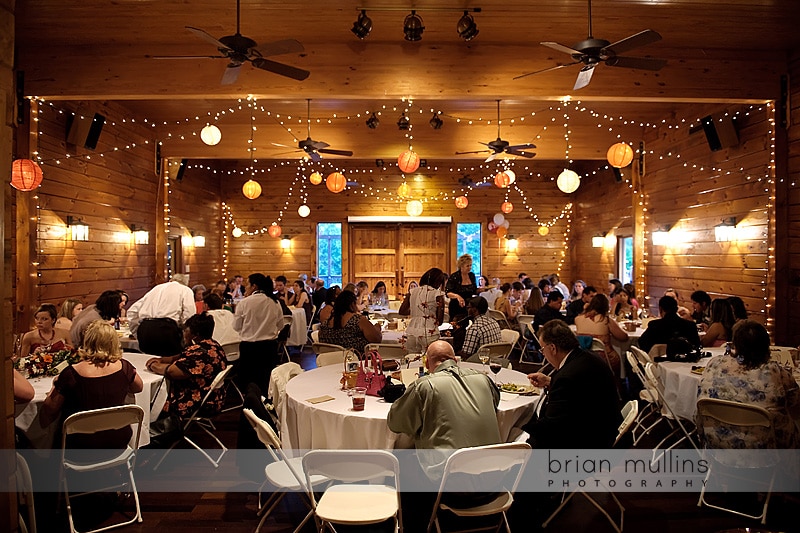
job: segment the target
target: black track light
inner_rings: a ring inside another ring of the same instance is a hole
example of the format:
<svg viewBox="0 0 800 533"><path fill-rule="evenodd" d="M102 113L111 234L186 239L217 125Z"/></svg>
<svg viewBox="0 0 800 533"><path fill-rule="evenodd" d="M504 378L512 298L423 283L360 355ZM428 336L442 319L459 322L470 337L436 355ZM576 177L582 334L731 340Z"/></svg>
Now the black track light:
<svg viewBox="0 0 800 533"><path fill-rule="evenodd" d="M375 129L379 126L380 122L378 118L374 112L373 112L371 116L365 121L366 125L369 129Z"/></svg>
<svg viewBox="0 0 800 533"><path fill-rule="evenodd" d="M457 27L457 34L465 41L470 41L478 35L479 31L473 18L466 10L458 22Z"/></svg>
<svg viewBox="0 0 800 533"><path fill-rule="evenodd" d="M440 117L439 119L438 113L435 113L429 121L430 126L435 130L440 130L443 125L443 121Z"/></svg>
<svg viewBox="0 0 800 533"><path fill-rule="evenodd" d="M398 129L401 130L409 130L410 128L410 119L403 112L397 122Z"/></svg>
<svg viewBox="0 0 800 533"><path fill-rule="evenodd" d="M366 38L370 33L372 29L372 21L366 14L366 10L362 10L358 17L357 21L355 21L351 30L353 34L360 39Z"/></svg>
<svg viewBox="0 0 800 533"><path fill-rule="evenodd" d="M425 30L421 17L417 15L415 10L412 10L410 14L405 18L403 30L405 40L410 41L417 41L421 40L423 31Z"/></svg>

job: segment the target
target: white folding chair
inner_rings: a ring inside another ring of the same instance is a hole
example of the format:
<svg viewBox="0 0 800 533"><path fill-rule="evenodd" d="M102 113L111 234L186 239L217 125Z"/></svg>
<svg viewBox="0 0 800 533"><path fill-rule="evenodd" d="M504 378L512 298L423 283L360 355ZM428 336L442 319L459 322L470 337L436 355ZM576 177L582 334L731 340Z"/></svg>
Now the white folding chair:
<svg viewBox="0 0 800 533"><path fill-rule="evenodd" d="M655 462L665 453L686 440L700 454L698 447L693 437L696 433L696 428L692 427L690 432L679 416L677 416L664 396L664 389L663 384L660 379L655 373L655 365L649 362L645 367L645 376L652 386L652 389L657 396L662 407L667 413L663 413L670 421L675 423L678 427L660 441L653 449L653 462ZM679 436L678 439L665 449L660 448L675 436ZM684 421L691 424L691 421Z"/></svg>
<svg viewBox="0 0 800 533"><path fill-rule="evenodd" d="M649 362L653 362L656 357L660 357L666 355L667 349L667 344L654 344L646 355L650 358Z"/></svg>
<svg viewBox="0 0 800 533"><path fill-rule="evenodd" d="M73 517L71 502L67 479L70 473L82 474L122 467L127 468L128 480L120 484L75 494L71 497L76 497L98 492L105 492L114 488L128 486L133 495L135 504L135 515L129 520L102 527L85 533L94 533L142 521L140 504L133 473L135 464L136 450L138 449L144 412L140 406L133 404L79 412L71 415L63 422L60 471L60 485L65 496L69 525L71 533L77 533ZM81 450L81 455L75 455L76 449L68 453L67 441L70 435L82 434L87 435L109 430L117 430L133 425L133 436L132 445L130 444L116 456L94 462L86 462L91 455L91 450Z"/></svg>
<svg viewBox="0 0 800 533"><path fill-rule="evenodd" d="M514 502L513 497L531 454L531 447L525 442L506 443L459 449L455 451L447 460L437 496L427 528L428 533L435 526L437 533L442 533L439 518L440 511L446 511L458 517L469 518L496 515L501 515L498 525L484 528L497 531L504 525L507 532L511 531L505 514ZM470 507L453 507L442 501L443 495L450 491L463 491L465 483L471 484L473 488L482 488L493 473L497 476L498 486L491 485L491 492L497 492L497 496L490 502ZM466 531L477 531L471 528Z"/></svg>
<svg viewBox="0 0 800 533"><path fill-rule="evenodd" d="M520 338L520 334L518 331L511 329L501 329L501 335L502 341L509 343L513 346L515 346Z"/></svg>
<svg viewBox="0 0 800 533"><path fill-rule="evenodd" d="M646 402L646 406L639 412L631 430L633 437L633 442L634 446L638 445L642 438L649 434L660 422L665 421L672 427L668 419L662 415L661 406L658 395L653 386L644 374L643 366L637 359L632 352L628 351L626 355L629 363L634 373L642 383L644 387L639 394L640 400ZM645 422L651 419L655 420L645 427ZM637 435L637 429L642 429L642 432Z"/></svg>
<svg viewBox="0 0 800 533"><path fill-rule="evenodd" d="M294 319L292 315L283 315L283 325L281 330L287 326L289 326L290 332L286 339L279 341L278 346L278 350L281 357L281 363L290 362L291 360L288 350L287 346L288 340L291 336L291 328L293 327Z"/></svg>
<svg viewBox="0 0 800 533"><path fill-rule="evenodd" d="M322 476L332 482L318 499L312 490L308 490L312 508L321 532L326 528L335 531L334 524L351 525L363 525L381 523L390 519L394 519L394 532L399 533L403 532L399 479L399 463L396 457L388 451L380 450L311 450L303 457L302 462L307 487L313 487L313 476Z"/></svg>
<svg viewBox="0 0 800 533"><path fill-rule="evenodd" d="M271 404L266 406L269 414L274 422L276 427L280 429L280 419L279 414L285 395L286 384L290 380L303 372L302 368L298 363L290 362L276 366L271 372L268 388L268 396L271 400Z"/></svg>
<svg viewBox="0 0 800 533"><path fill-rule="evenodd" d="M623 407L621 413L622 413L623 419L618 429L618 434L613 445L616 446L620 440L633 426L636 421L639 412L638 405L638 401L634 400L629 400Z"/></svg>
<svg viewBox="0 0 800 533"><path fill-rule="evenodd" d="M664 353L666 353L666 344L658 344L651 347L650 353L646 352L638 347L632 345L629 349L632 353L643 369L646 364L651 363L655 364L653 353L658 353L661 349L660 347L664 346Z"/></svg>
<svg viewBox="0 0 800 533"><path fill-rule="evenodd" d="M18 504L26 508L27 522L23 517L21 511L19 514L19 525L21 533L37 533L36 519L32 477L27 462L21 454L16 453L16 468L15 475L17 491L19 499Z"/></svg>
<svg viewBox="0 0 800 533"><path fill-rule="evenodd" d="M497 342L495 343L487 343L479 347L478 352L472 357L477 357L477 353L484 349L488 349L490 357L494 359L496 358L507 359L509 356L513 348L513 344L508 342Z"/></svg>
<svg viewBox="0 0 800 533"><path fill-rule="evenodd" d="M509 323L505 314L501 311L493 309L487 310L487 315L491 318L495 319L497 321L501 328L506 329L512 329Z"/></svg>
<svg viewBox="0 0 800 533"><path fill-rule="evenodd" d="M403 345L394 343L370 343L365 346L365 352L376 351L379 353L382 359L389 359L402 360L408 353Z"/></svg>
<svg viewBox="0 0 800 533"><path fill-rule="evenodd" d="M244 395L237 385L234 379L237 368L236 362L239 360L239 342L234 343L229 343L221 346L226 356L227 363L233 367L229 374L226 377L224 385L226 392L231 388L235 391L239 399L237 404L224 408L223 412L239 409L244 405Z"/></svg>
<svg viewBox="0 0 800 533"><path fill-rule="evenodd" d="M790 368L794 366L794 359L797 355L797 348L780 346L770 346L770 351L771 359L778 362L780 365L790 367Z"/></svg>

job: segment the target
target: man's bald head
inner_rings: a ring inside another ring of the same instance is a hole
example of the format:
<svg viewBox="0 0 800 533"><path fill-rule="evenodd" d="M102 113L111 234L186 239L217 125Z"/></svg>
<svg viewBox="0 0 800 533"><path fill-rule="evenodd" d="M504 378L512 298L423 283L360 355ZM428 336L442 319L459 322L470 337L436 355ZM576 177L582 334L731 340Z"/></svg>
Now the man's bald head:
<svg viewBox="0 0 800 533"><path fill-rule="evenodd" d="M452 345L445 341L437 340L430 344L427 350L427 368L429 372L433 372L441 363L449 359L455 360L455 354Z"/></svg>

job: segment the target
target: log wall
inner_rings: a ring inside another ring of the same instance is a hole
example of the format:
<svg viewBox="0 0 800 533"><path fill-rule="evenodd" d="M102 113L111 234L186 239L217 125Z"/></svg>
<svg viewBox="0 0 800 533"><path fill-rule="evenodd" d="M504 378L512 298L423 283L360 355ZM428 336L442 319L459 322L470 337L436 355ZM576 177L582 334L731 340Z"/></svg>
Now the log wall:
<svg viewBox="0 0 800 533"><path fill-rule="evenodd" d="M785 219L786 237L777 250L787 257L787 267L780 272L781 278L785 283L782 287L785 292L779 292L776 312L786 314L786 343L791 346L800 346L800 330L795 326L800 323L800 83L800 53L796 53L789 63L789 80L794 82L789 84L789 106L785 117L788 129L784 138L782 128L778 128L781 140L785 139L787 147L787 164L785 168L786 186L778 200L785 202L787 214ZM784 301L786 305L779 305Z"/></svg>

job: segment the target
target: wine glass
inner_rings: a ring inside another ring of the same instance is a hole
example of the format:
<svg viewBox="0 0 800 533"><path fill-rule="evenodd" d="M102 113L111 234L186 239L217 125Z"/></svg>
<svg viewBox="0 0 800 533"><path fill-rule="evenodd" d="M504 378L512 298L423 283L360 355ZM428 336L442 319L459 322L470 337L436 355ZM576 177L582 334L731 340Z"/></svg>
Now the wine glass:
<svg viewBox="0 0 800 533"><path fill-rule="evenodd" d="M485 374L489 374L486 370L486 365L489 361L490 360L489 351L488 349L483 348L479 350L479 358L484 368L483 367L483 371Z"/></svg>
<svg viewBox="0 0 800 533"><path fill-rule="evenodd" d="M497 384L497 375L500 371L502 367L499 363L495 362L491 362L489 365L490 370L491 370L494 375L494 382L496 386Z"/></svg>

